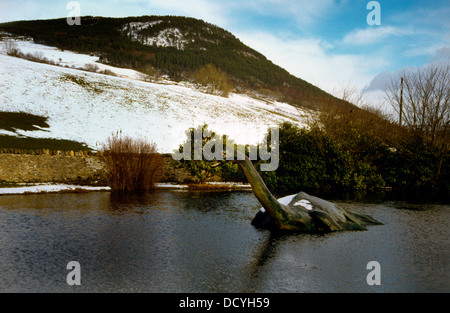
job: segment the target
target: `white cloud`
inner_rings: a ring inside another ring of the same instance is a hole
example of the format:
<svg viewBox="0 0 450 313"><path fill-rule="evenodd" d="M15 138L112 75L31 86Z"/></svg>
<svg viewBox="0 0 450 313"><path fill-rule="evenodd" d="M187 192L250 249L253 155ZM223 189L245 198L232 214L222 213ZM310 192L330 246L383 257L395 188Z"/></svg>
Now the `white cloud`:
<svg viewBox="0 0 450 313"><path fill-rule="evenodd" d="M401 36L414 34L412 30L406 29L390 26L380 26L378 27L371 27L369 28L356 30L346 35L342 41L342 43L349 45L361 45L374 44L386 39L392 36Z"/></svg>
<svg viewBox="0 0 450 313"><path fill-rule="evenodd" d="M197 18L219 26L224 27L229 24L229 12L228 8L233 5L233 1L229 2L228 1L206 0L191 0L187 1L183 0L148 0L148 7L152 8L153 12L150 14L165 15L179 15Z"/></svg>
<svg viewBox="0 0 450 313"><path fill-rule="evenodd" d="M447 5L440 5L432 1L428 2L424 2L424 7L420 8L414 8L407 10L401 10L389 16L389 21L397 24L398 25L414 25L415 29L428 30L433 32L437 31L442 34L449 33L450 25L450 19L448 18L450 14L450 7ZM437 8L436 6L433 7L434 4L437 4Z"/></svg>
<svg viewBox="0 0 450 313"><path fill-rule="evenodd" d="M252 33L244 33L242 32L237 34L241 41L264 55L270 60L276 64L284 68L292 74L309 82L323 89L328 92L334 92L342 86L350 83L361 89L370 82L375 73L379 72L388 63L381 56L367 55L343 54L333 53L332 46L327 42L316 39L284 39L269 33L264 32Z"/></svg>
<svg viewBox="0 0 450 313"><path fill-rule="evenodd" d="M437 56L435 60L432 59L430 63L426 63L419 66L408 66L392 71L389 70L383 71L374 76L373 78L362 91L371 98L372 104L374 104L389 114L396 114L392 107L386 99L386 91L393 82L400 82L401 78L407 73L417 73L417 71L422 71L431 65L448 65L450 54L450 48L448 47L437 52Z"/></svg>
<svg viewBox="0 0 450 313"><path fill-rule="evenodd" d="M238 20L245 21L245 16L248 12L262 16L271 17L281 17L287 20L294 20L301 27L308 27L312 26L325 16L336 9L336 0L319 0L315 1L303 0L249 0L245 1L231 0L192 0L188 1L182 0L142 0L142 2L160 14L168 14L188 16L198 18L222 27L229 29L235 29L234 21ZM141 0L129 0L138 2Z"/></svg>
<svg viewBox="0 0 450 313"><path fill-rule="evenodd" d="M405 56L410 57L421 57L421 56L434 58L435 57L444 56L445 53L446 46L442 44L427 45L421 42L417 43L411 44L405 52Z"/></svg>
<svg viewBox="0 0 450 313"><path fill-rule="evenodd" d="M369 91L384 90L392 78L392 76L391 72L387 71L383 71L376 75L369 84L365 87L365 91Z"/></svg>
<svg viewBox="0 0 450 313"><path fill-rule="evenodd" d="M294 19L300 27L308 27L313 25L326 16L336 10L339 3L335 0L317 0L313 1L307 0L249 0L245 1L239 1L241 6L254 11L263 16L280 16L289 19Z"/></svg>
<svg viewBox="0 0 450 313"><path fill-rule="evenodd" d="M15 0L17 1L0 0L0 22L4 22L17 20L38 19L42 19L55 17L54 13L55 14L58 10L58 8L54 6L48 7L48 6L33 0ZM61 6L62 10L60 14L66 12L66 6L69 1L62 3Z"/></svg>
<svg viewBox="0 0 450 313"><path fill-rule="evenodd" d="M81 10L81 15L90 15L110 17L118 17L148 15L182 15L202 19L220 26L225 26L228 22L227 17L230 12L226 9L232 2L213 0L192 0L188 1L180 0L101 0L97 1L79 0ZM42 1L30 0L0 0L0 22L23 20L58 18L65 17L69 12L66 7L69 0L65 1L55 0Z"/></svg>
<svg viewBox="0 0 450 313"><path fill-rule="evenodd" d="M442 60L449 60L450 58L450 46L446 46L438 49L433 53L432 60L434 62Z"/></svg>

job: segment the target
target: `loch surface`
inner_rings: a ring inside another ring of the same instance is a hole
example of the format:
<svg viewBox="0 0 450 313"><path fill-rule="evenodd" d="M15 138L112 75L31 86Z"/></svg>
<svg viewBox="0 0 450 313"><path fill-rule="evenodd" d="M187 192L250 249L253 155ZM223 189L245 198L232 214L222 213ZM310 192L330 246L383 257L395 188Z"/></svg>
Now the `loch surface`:
<svg viewBox="0 0 450 313"><path fill-rule="evenodd" d="M440 203L412 202L385 197L368 199L340 198L330 199L344 208L370 215L385 224L360 232L338 232L322 234L280 233L256 229L249 223L261 205L250 191L217 192L157 191L152 193L119 195L108 192L96 192L81 194L45 194L0 196L0 292L225 292L261 292L266 293L319 292L450 292L449 239L449 205ZM80 263L81 286L69 286L66 280L70 271L66 267L71 260ZM380 263L381 285L368 286L367 277L371 271L366 267L371 260Z"/></svg>

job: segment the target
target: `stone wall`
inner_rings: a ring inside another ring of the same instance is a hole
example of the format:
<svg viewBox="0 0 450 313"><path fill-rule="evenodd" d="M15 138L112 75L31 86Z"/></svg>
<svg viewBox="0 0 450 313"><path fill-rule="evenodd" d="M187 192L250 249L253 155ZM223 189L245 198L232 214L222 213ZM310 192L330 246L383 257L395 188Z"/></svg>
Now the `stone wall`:
<svg viewBox="0 0 450 313"><path fill-rule="evenodd" d="M103 164L98 156L73 156L69 155L33 154L0 154L0 181L6 182L27 183L44 183L48 182L63 183L76 183L99 184L104 183L103 174Z"/></svg>
<svg viewBox="0 0 450 313"><path fill-rule="evenodd" d="M24 153L19 151L11 153L3 153L0 152L0 182L17 183L46 183L51 182L56 183L102 185L106 184L104 177L104 164L100 156L92 153L76 152L71 151L67 152L43 152L37 151ZM163 155L164 159L164 174L160 182L167 182L182 183L195 182L195 180L188 172L173 165L172 159L171 155Z"/></svg>

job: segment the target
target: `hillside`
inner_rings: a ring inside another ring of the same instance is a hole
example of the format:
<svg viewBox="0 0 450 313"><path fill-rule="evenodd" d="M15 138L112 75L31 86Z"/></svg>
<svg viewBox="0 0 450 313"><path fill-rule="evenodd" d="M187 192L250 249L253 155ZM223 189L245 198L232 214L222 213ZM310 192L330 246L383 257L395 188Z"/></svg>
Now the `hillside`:
<svg viewBox="0 0 450 313"><path fill-rule="evenodd" d="M122 130L124 134L147 139L156 143L159 152L170 153L185 140L185 130L207 123L215 133L228 135L239 144L254 144L260 142L269 127L284 121L290 121L297 124L303 124L311 113L288 104L268 99L258 99L246 95L231 93L228 98L207 94L196 89L194 85L184 82L176 82L164 80L159 83L139 81L140 73L129 69L118 68L97 63L98 57L61 50L54 47L36 44L30 41L16 41L17 47L22 52L41 56L58 64L58 66L28 61L24 59L6 55L5 51L0 48L0 112L23 112L45 117L45 126L37 120L32 130L24 127L3 127L0 131L0 135L40 138L56 138L86 143L90 148L97 149L114 132ZM100 70L108 70L116 76L84 71L72 67L82 67L87 65L98 65Z"/></svg>
<svg viewBox="0 0 450 313"><path fill-rule="evenodd" d="M350 105L345 102L337 99L309 83L290 74L285 70L274 64L261 54L245 45L229 32L211 24L192 18L169 16L144 16L123 18L82 17L81 26L69 26L65 18L50 20L22 21L0 24L0 30L17 35L33 37L34 42L57 47L63 49L97 56L100 62L117 67L128 68L154 75L162 75L176 81L195 81L195 73L207 64L211 64L227 74L234 92L244 93L250 90L283 102L287 102L299 107L322 110L331 105Z"/></svg>

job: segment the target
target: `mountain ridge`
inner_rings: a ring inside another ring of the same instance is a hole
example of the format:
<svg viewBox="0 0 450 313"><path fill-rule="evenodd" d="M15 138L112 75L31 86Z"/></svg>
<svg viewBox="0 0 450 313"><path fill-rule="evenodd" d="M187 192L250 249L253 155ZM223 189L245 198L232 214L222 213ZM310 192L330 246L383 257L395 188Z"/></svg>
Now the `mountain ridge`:
<svg viewBox="0 0 450 313"><path fill-rule="evenodd" d="M332 105L352 106L348 102L338 99L306 81L292 75L288 71L273 63L260 53L244 44L231 33L219 27L201 20L188 17L152 15L154 16L145 16L118 18L86 16L81 18L81 26L69 26L65 18L47 20L17 21L0 24L0 30L16 35L30 36L37 43L55 46L63 49L100 56L100 62L114 66L131 68L143 72L157 72L178 81L184 80L195 81L195 73L205 66L211 64L226 73L234 91L244 93L249 90L266 94L278 100L303 108L323 110Z"/></svg>
<svg viewBox="0 0 450 313"><path fill-rule="evenodd" d="M301 125L304 125L313 112L284 103L242 94L230 93L228 97L208 94L189 83L164 80L157 82L150 82L140 79L139 72L98 64L100 71L96 72L83 70L82 66L95 65L98 57L76 53L19 39L16 43L18 50L48 59L51 63L33 61L23 58L12 56L0 49L0 90L5 91L0 93L0 112L22 112L44 117L49 127L44 129L22 130L0 129L0 136L5 135L10 137L63 139L82 143L95 150L101 148L101 144L106 142L110 135L119 131L133 138L141 138L155 142L160 153L172 153L185 139L185 132L190 128L206 124L217 134L226 135L239 144L258 144L265 135L268 129L286 121ZM100 72L105 68L117 75L106 75ZM0 147L8 142L0 140Z"/></svg>

